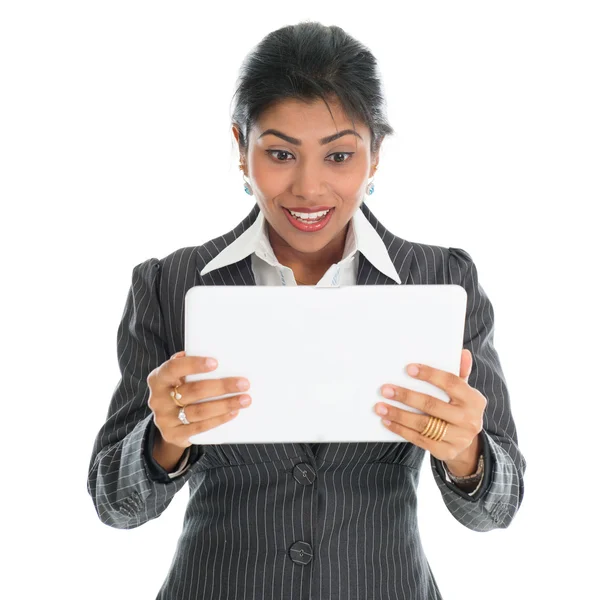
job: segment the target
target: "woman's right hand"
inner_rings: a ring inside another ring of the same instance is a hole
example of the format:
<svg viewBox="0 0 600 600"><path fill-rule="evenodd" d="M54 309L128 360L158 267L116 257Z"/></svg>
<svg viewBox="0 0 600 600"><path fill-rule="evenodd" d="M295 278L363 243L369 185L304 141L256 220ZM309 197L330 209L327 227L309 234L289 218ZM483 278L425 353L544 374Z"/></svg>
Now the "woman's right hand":
<svg viewBox="0 0 600 600"><path fill-rule="evenodd" d="M184 382L184 376L212 371L215 367L209 367L206 363L207 357L185 356L182 350L153 370L147 377L147 383L150 389L148 405L154 414L154 422L165 442L184 449L192 445L189 441L190 437L214 428L235 418L240 408L245 408L239 403L245 396L252 401L248 395L241 396L243 390L236 386L240 378L231 377ZM178 418L179 408L170 394L176 384L182 397L177 401L185 406L185 413L190 425L184 425ZM229 393L239 394L228 398L193 404L201 399L223 395Z"/></svg>

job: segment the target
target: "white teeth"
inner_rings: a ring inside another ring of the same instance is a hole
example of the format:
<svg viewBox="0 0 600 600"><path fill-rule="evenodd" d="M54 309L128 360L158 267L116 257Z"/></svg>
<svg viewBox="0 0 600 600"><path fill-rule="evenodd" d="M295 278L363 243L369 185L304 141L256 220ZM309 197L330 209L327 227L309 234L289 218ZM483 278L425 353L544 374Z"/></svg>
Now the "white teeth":
<svg viewBox="0 0 600 600"><path fill-rule="evenodd" d="M291 211L289 211L293 216L303 220L312 221L318 220L320 219L329 213L331 209L327 210L313 213L302 213Z"/></svg>

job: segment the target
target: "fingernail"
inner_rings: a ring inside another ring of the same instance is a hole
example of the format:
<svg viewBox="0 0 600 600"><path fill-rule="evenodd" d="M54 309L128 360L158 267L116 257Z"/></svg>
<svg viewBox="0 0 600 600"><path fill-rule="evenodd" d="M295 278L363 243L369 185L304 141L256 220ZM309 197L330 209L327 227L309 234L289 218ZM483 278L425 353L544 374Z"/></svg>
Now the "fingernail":
<svg viewBox="0 0 600 600"><path fill-rule="evenodd" d="M210 368L213 368L217 366L217 362L216 360L212 358L208 358L206 361L206 365Z"/></svg>
<svg viewBox="0 0 600 600"><path fill-rule="evenodd" d="M407 370L409 375L414 376L415 376L419 373L419 369L417 365L416 364L412 364L408 366Z"/></svg>
<svg viewBox="0 0 600 600"><path fill-rule="evenodd" d="M388 386L384 386L382 389L382 395L387 398L393 398L394 394L394 392L392 388Z"/></svg>

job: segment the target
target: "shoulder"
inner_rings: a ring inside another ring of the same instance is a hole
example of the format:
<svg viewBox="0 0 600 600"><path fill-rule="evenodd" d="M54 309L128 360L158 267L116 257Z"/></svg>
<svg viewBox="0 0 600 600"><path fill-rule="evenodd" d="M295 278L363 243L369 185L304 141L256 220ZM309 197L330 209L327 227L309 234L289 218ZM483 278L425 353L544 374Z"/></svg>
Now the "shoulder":
<svg viewBox="0 0 600 600"><path fill-rule="evenodd" d="M423 262L438 260L445 262L452 261L456 261L467 264L472 262L472 257L467 251L461 248L452 247L448 247L437 245L421 243L412 241L414 242L409 242L412 246L416 257Z"/></svg>
<svg viewBox="0 0 600 600"><path fill-rule="evenodd" d="M203 267L222 251L232 240L227 240L225 236L220 236L200 245L177 248L168 254L160 258L150 258L140 264L148 268L154 268L160 272L161 277L173 278L177 279L183 275L189 275L197 270L199 274Z"/></svg>
<svg viewBox="0 0 600 600"><path fill-rule="evenodd" d="M202 261L198 246L191 246L179 248L162 257L149 257L133 267L133 285L134 289L139 286L152 288L162 296L170 290L177 290L190 287L199 279L199 274L202 267L198 268Z"/></svg>
<svg viewBox="0 0 600 600"><path fill-rule="evenodd" d="M466 273L471 267L473 260L470 254L465 250L461 248L422 243L413 241L409 242L404 241L412 247L412 259L410 269L411 278L414 283L425 284L435 284L458 283L464 279Z"/></svg>
<svg viewBox="0 0 600 600"><path fill-rule="evenodd" d="M161 279L166 275L168 278L173 272L177 272L183 269L187 269L189 265L195 262L196 258L196 247L186 247L175 250L169 254L161 258L151 257L144 260L140 263L135 265L133 269L135 273L144 274L142 275Z"/></svg>

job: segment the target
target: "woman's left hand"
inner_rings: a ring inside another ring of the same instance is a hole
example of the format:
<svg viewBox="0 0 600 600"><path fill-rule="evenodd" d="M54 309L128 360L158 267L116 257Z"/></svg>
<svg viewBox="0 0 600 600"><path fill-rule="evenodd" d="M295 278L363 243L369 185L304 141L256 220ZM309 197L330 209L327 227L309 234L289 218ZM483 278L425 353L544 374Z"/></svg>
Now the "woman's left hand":
<svg viewBox="0 0 600 600"><path fill-rule="evenodd" d="M391 384L382 387L382 394L386 386L392 389L393 394L391 398L422 411L426 414L415 413L384 403L375 404L377 414L382 414L377 410L380 406L387 408L387 414L382 418L390 421L389 425L384 423L387 428L397 433L410 442L426 450L449 466L454 465L455 475L461 476L461 471L468 471L476 463L480 450L479 434L483 427L483 414L488 400L476 389L471 387L467 382L472 366L472 355L468 349L463 349L461 356L460 376L425 365L418 365L419 373L414 375L407 369L408 374L443 389L448 395L451 401L445 402L430 395ZM446 433L442 441L435 441L421 435L429 420L430 415L448 422Z"/></svg>

